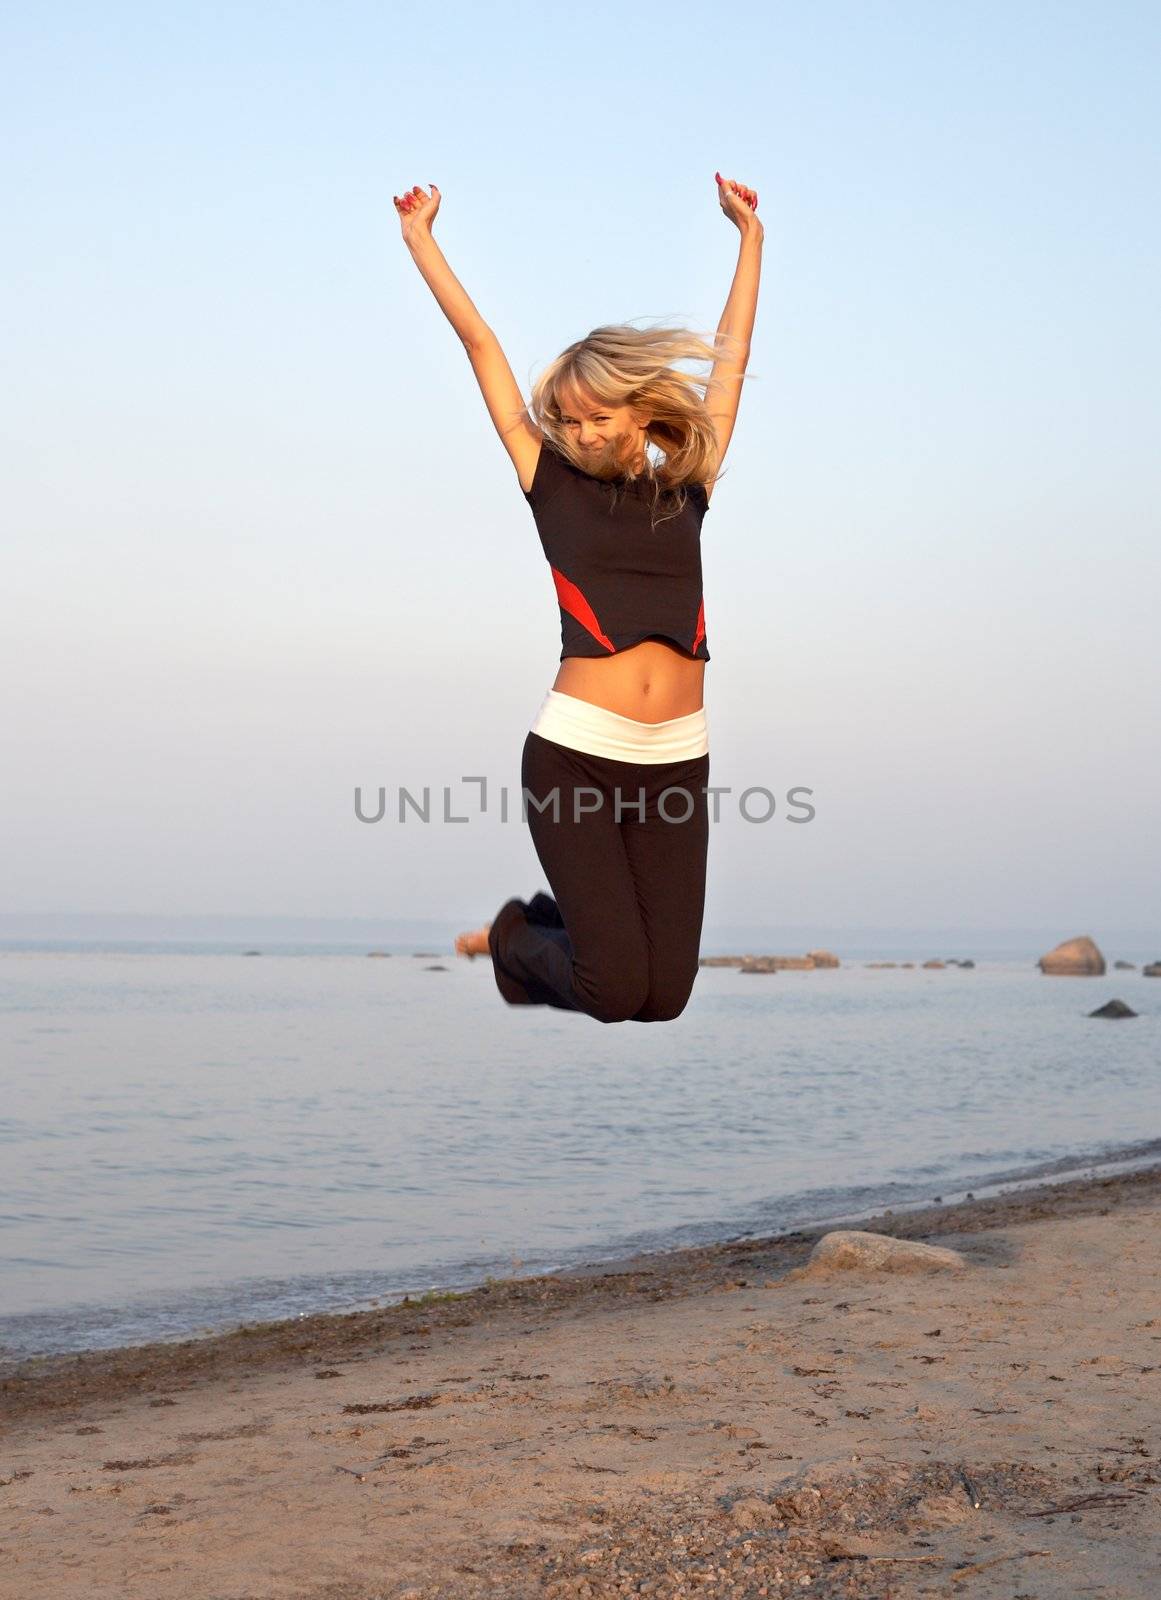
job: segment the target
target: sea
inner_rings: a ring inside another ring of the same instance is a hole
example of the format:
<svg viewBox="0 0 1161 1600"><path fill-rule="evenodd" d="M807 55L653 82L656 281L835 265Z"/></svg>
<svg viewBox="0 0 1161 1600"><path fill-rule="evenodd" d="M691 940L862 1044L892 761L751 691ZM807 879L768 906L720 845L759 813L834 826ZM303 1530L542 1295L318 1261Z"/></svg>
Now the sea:
<svg viewBox="0 0 1161 1600"><path fill-rule="evenodd" d="M842 946L838 969L757 974L703 966L685 1013L668 1024L602 1024L580 1014L503 1004L486 958L458 958L443 944L240 940L0 940L0 1367L35 1356L195 1337L263 1321L391 1304L405 1296L609 1262L637 1253L758 1236L1090 1172L1161 1163L1161 983L1140 970L1160 952L1146 947L1113 950L1105 977L1044 977L1034 964L1041 949L932 948L932 942ZM1113 1022L1088 1015L1110 998L1123 999L1138 1016ZM976 962L923 969L926 958ZM1114 972L1113 954L1136 964Z"/></svg>

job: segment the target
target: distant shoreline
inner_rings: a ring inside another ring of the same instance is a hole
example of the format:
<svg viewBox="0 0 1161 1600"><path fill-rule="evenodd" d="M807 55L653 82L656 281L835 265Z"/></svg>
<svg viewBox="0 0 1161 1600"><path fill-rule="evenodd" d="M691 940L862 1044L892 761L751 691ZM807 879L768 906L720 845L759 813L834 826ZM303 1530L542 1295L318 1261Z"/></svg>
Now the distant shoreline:
<svg viewBox="0 0 1161 1600"><path fill-rule="evenodd" d="M0 912L0 953L106 952L179 953L239 952L256 946L267 955L298 953L366 955L377 949L402 957L433 950L449 954L460 927L475 926L488 910L470 907L441 917L344 916L340 917L286 916L257 913L167 914L103 912ZM721 920L703 927L702 956L713 958L740 952L833 950L845 965L872 959L970 958L978 962L1034 962L1068 933L1058 924L999 927L925 926L759 923ZM1161 929L1112 924L1100 917L1092 918L1094 936L1110 963L1119 957L1143 964L1161 959Z"/></svg>

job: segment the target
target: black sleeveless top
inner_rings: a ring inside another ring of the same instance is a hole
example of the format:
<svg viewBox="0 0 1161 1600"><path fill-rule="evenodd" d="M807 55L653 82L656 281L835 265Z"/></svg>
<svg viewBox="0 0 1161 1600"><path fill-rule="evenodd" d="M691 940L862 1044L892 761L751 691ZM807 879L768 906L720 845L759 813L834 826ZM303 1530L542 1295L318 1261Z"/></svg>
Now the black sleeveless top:
<svg viewBox="0 0 1161 1600"><path fill-rule="evenodd" d="M708 661L699 534L709 502L703 484L686 485L687 502L682 511L651 526L652 485L646 480L609 482L584 473L544 440L530 491L525 491L555 583L560 608L562 637L561 657L600 657L622 651L648 638L662 638L693 658Z"/></svg>

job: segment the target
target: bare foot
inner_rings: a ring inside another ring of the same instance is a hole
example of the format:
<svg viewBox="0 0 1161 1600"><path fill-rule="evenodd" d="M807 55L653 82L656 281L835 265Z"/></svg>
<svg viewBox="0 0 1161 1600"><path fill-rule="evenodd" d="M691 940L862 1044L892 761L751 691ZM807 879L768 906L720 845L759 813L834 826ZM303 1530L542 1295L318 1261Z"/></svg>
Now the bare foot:
<svg viewBox="0 0 1161 1600"><path fill-rule="evenodd" d="M475 931L461 934L455 939L455 949L458 954L467 956L474 959L477 954L489 954L488 933L491 926L490 921L480 929Z"/></svg>

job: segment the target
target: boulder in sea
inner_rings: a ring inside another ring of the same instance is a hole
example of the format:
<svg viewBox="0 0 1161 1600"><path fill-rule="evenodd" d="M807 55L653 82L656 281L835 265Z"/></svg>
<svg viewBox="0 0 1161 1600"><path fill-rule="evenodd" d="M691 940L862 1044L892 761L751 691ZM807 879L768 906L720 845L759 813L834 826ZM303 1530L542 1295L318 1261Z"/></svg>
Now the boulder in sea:
<svg viewBox="0 0 1161 1600"><path fill-rule="evenodd" d="M840 964L839 957L828 950L813 950L806 953L816 968L838 968Z"/></svg>
<svg viewBox="0 0 1161 1600"><path fill-rule="evenodd" d="M1049 975L1104 975L1106 971L1105 958L1093 940L1085 935L1064 941L1038 960L1037 964L1043 973Z"/></svg>
<svg viewBox="0 0 1161 1600"><path fill-rule="evenodd" d="M805 956L760 955L742 957L739 970L743 972L768 973L784 970L811 970L814 964L810 958Z"/></svg>
<svg viewBox="0 0 1161 1600"><path fill-rule="evenodd" d="M368 957L375 958L390 958L392 952L388 952L379 950L372 950L367 953Z"/></svg>
<svg viewBox="0 0 1161 1600"><path fill-rule="evenodd" d="M968 959L960 960L959 965L962 969L975 969L975 964L974 959Z"/></svg>
<svg viewBox="0 0 1161 1600"><path fill-rule="evenodd" d="M432 964L423 969L427 971L448 971L449 969L445 966L441 964Z"/></svg>
<svg viewBox="0 0 1161 1600"><path fill-rule="evenodd" d="M1113 963L1114 970L1136 970L1135 963L1119 959Z"/></svg>
<svg viewBox="0 0 1161 1600"><path fill-rule="evenodd" d="M1142 975L1148 977L1161 977L1161 961L1149 964L1142 968Z"/></svg>
<svg viewBox="0 0 1161 1600"><path fill-rule="evenodd" d="M856 1270L903 1273L928 1273L963 1270L967 1265L966 1258L955 1250L861 1230L836 1230L826 1234L816 1243L806 1266L798 1271L805 1275L820 1275L834 1271Z"/></svg>
<svg viewBox="0 0 1161 1600"><path fill-rule="evenodd" d="M248 950L242 953L246 956L253 957L261 955L261 951L254 949L256 950Z"/></svg>
<svg viewBox="0 0 1161 1600"><path fill-rule="evenodd" d="M739 968L740 972L749 974L756 973L766 974L771 973L776 973L779 969L776 958L766 956L744 957Z"/></svg>
<svg viewBox="0 0 1161 1600"><path fill-rule="evenodd" d="M1124 1002L1119 999L1112 999L1102 1006L1089 1013L1089 1017L1104 1018L1119 1018L1134 1017L1138 1015Z"/></svg>
<svg viewBox="0 0 1161 1600"><path fill-rule="evenodd" d="M943 960L935 959L929 959L922 964L924 969L941 969L945 968L946 964Z"/></svg>

